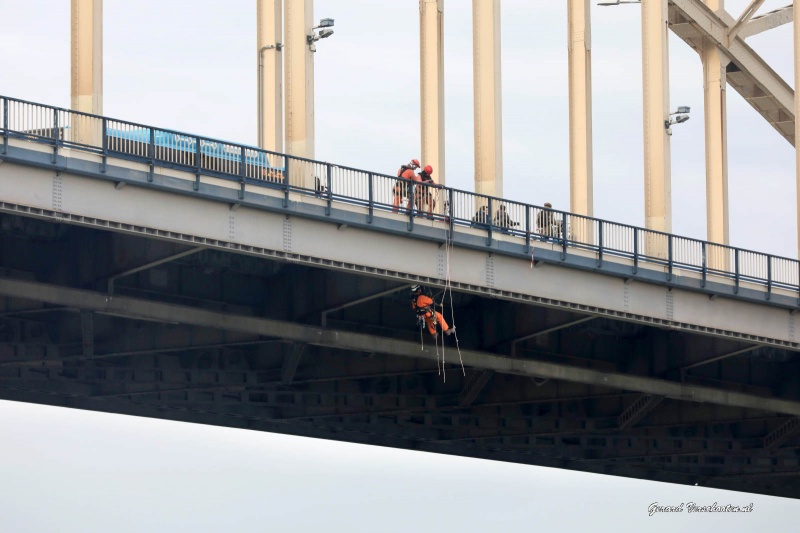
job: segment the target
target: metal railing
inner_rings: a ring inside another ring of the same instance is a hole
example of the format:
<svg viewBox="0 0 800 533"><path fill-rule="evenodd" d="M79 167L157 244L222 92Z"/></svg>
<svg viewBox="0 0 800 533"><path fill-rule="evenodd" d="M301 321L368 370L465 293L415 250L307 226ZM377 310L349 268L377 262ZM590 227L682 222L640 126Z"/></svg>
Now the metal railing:
<svg viewBox="0 0 800 533"><path fill-rule="evenodd" d="M561 251L564 259L569 248L595 251L599 267L606 257L615 256L633 260L633 274L643 262L663 267L668 281L676 268L697 273L704 284L709 277L731 279L736 293L741 282L763 286L768 300L774 287L800 291L800 264L798 260L722 245L556 210L439 186L429 186L388 175L267 151L252 147L0 96L3 142L0 155L6 153L9 137L51 144L56 155L60 146L102 154L104 162L110 156L134 160L158 166L187 170L196 173L198 187L200 174L241 182L240 197L246 184L275 188L284 192L284 206L288 205L289 192L313 195L327 201L326 214L330 214L332 203L348 203L368 208L367 220L371 222L375 210L393 212L407 216L409 229L421 217L454 226L475 228L485 233L488 246L499 233L523 240L528 250L534 241L548 242Z"/></svg>

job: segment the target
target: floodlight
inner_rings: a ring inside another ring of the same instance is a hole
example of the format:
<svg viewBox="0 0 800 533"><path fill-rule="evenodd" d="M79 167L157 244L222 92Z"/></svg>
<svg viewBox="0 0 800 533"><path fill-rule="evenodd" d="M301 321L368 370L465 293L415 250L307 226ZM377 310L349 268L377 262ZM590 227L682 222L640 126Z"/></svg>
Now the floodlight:
<svg viewBox="0 0 800 533"><path fill-rule="evenodd" d="M321 29L318 35L319 38L326 38L330 36L334 33L334 30L330 29Z"/></svg>
<svg viewBox="0 0 800 533"><path fill-rule="evenodd" d="M680 115L675 118L675 123L677 123L679 124L687 121L691 118L687 115Z"/></svg>
<svg viewBox="0 0 800 533"><path fill-rule="evenodd" d="M325 19L321 19L317 27L313 29L326 28L334 26L334 19L332 18L323 18Z"/></svg>

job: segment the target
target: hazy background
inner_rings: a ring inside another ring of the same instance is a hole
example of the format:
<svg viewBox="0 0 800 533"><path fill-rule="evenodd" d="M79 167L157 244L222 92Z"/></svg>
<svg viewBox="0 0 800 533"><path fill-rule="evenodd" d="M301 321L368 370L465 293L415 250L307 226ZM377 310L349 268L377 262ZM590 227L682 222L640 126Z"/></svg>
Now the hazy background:
<svg viewBox="0 0 800 533"><path fill-rule="evenodd" d="M704 531L710 529L796 531L800 507L795 501L546 469L144 419L0 402L0 531L214 531L327 531L561 531L598 530ZM250 144L256 144L256 60L255 1L104 0L104 115ZM420 152L418 10L417 0L316 0L315 18L335 17L335 35L316 44L316 159L388 173ZM502 0L504 195L521 201L569 208L566 0ZM595 7L592 1L595 216L643 226L641 62L640 6ZM730 234L733 245L796 258L795 150L731 88L728 99ZM70 105L69 1L65 0L0 0L0 94L63 107ZM698 55L673 35L670 41L671 107L692 106L691 120L672 129L673 228L676 233L705 239L705 182L702 71ZM471 1L445 0L446 151L447 185L473 190L472 68ZM792 26L787 25L747 41L793 86ZM682 502L756 504L752 515L646 515L649 503L675 505ZM749 0L728 0L725 7L737 18ZM767 0L761 12L787 4L788 0Z"/></svg>

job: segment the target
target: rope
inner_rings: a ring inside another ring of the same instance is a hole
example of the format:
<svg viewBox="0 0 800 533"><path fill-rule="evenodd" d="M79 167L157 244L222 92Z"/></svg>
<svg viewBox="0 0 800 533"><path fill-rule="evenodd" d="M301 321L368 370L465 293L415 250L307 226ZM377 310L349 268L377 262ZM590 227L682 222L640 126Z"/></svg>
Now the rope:
<svg viewBox="0 0 800 533"><path fill-rule="evenodd" d="M452 247L452 237L450 228L448 227L446 234L446 241L445 245L446 253L446 266L445 289L442 296L442 303L440 304L444 309L444 302L445 296L449 292L452 326L457 349L459 355L459 359L463 375L466 376L461 352L458 337L455 320L454 307L452 293L452 287L450 271L450 251ZM452 206L450 216L453 217ZM443 345L444 343L444 339L442 339Z"/></svg>

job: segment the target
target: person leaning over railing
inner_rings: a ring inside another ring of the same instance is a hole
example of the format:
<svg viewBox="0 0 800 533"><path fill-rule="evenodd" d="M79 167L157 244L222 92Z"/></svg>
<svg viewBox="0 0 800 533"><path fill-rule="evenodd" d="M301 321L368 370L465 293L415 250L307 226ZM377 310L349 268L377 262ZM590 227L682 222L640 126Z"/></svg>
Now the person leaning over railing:
<svg viewBox="0 0 800 533"><path fill-rule="evenodd" d="M433 169L431 165L427 165L423 170L419 172L418 177L420 183L417 186L416 196L417 200L417 207L422 211L427 207L429 217L432 217L432 213L436 206L436 201L434 197L434 193L431 191L431 187L441 188L441 186L436 184L432 177Z"/></svg>
<svg viewBox="0 0 800 533"><path fill-rule="evenodd" d="M556 238L561 236L561 222L552 210L552 203L547 202L537 216L537 221L538 233L546 237Z"/></svg>
<svg viewBox="0 0 800 533"><path fill-rule="evenodd" d="M498 210L495 214L493 222L495 226L499 227L503 233L511 233L510 228L514 226L518 226L520 223L513 221L508 213L504 204L501 204Z"/></svg>
<svg viewBox="0 0 800 533"><path fill-rule="evenodd" d="M490 218L487 205L482 205L478 210L472 218L472 226L480 228L488 228L489 218Z"/></svg>
<svg viewBox="0 0 800 533"><path fill-rule="evenodd" d="M403 200L407 200L411 203L408 197L408 189L411 181L416 181L415 169L419 168L420 162L416 159L412 159L409 163L401 166L397 173L398 178L402 178L397 180L396 181L393 190L393 212L397 213ZM412 205L409 205L409 209L411 209Z"/></svg>

